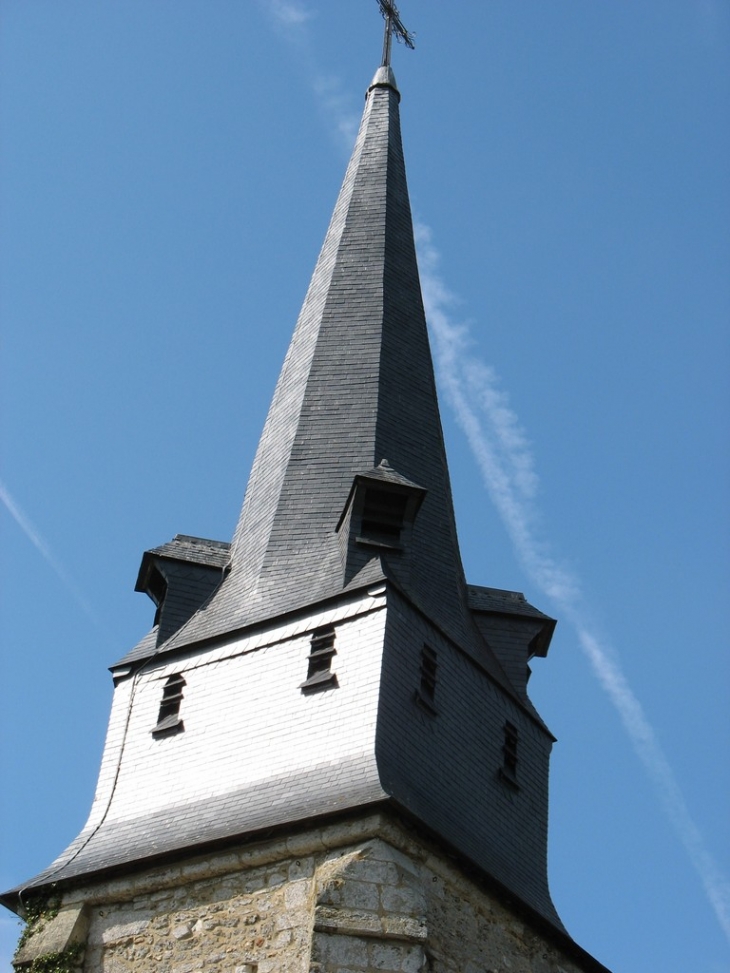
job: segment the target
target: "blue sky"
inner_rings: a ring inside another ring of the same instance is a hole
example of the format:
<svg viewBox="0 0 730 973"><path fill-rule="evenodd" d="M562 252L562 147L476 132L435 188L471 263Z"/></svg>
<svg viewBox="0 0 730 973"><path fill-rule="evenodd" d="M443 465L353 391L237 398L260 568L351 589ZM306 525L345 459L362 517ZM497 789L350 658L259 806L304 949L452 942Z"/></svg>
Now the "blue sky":
<svg viewBox="0 0 730 973"><path fill-rule="evenodd" d="M458 7L430 0L402 0L402 19L416 34L417 49L394 51L412 204L417 218L463 557L470 582L516 589L560 619L549 657L535 662L530 694L558 739L552 763L550 869L553 898L572 936L616 973L729 973L729 676L726 609L730 578L727 439L730 294L730 7L725 0L649 0L596 4L463 0ZM5 889L44 868L81 828L91 803L112 694L108 668L152 623L153 605L133 588L142 552L179 532L229 540L271 393L337 193L368 83L379 61L382 28L375 0L174 0L109 2L6 0L0 18L0 199L2 658L0 725L2 775L0 883ZM18 927L12 917L0 919L0 969L7 969Z"/></svg>

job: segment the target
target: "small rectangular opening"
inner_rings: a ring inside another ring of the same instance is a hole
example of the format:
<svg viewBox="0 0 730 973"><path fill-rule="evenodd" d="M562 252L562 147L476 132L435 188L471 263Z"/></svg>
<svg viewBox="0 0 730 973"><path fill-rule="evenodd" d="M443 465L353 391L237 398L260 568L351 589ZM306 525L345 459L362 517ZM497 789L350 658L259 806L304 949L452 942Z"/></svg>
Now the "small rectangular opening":
<svg viewBox="0 0 730 973"><path fill-rule="evenodd" d="M427 645L423 645L421 656L420 679L420 692L433 703L435 696L436 685L437 663L436 652Z"/></svg>
<svg viewBox="0 0 730 973"><path fill-rule="evenodd" d="M335 643L335 628L332 626L316 631L312 636L310 644L310 653L308 657L307 679L299 686L303 692L337 686L337 678L331 667L333 658L336 654Z"/></svg>
<svg viewBox="0 0 730 973"><path fill-rule="evenodd" d="M517 779L518 755L518 731L516 727L513 723L506 721L504 725L503 762L501 770L503 777L512 783L516 783Z"/></svg>
<svg viewBox="0 0 730 973"><path fill-rule="evenodd" d="M183 689L186 684L182 674L172 674L167 680L164 687L158 715L158 721L152 732L155 736L174 731L182 730L183 725L179 715L181 703L183 698Z"/></svg>
<svg viewBox="0 0 730 973"><path fill-rule="evenodd" d="M403 493L368 487L364 494L360 531L362 540L394 546L399 545L409 496Z"/></svg>
<svg viewBox="0 0 730 973"><path fill-rule="evenodd" d="M435 701L438 665L436 651L425 643L421 650L419 674L419 682L414 694L416 702L428 713L432 716L436 715Z"/></svg>

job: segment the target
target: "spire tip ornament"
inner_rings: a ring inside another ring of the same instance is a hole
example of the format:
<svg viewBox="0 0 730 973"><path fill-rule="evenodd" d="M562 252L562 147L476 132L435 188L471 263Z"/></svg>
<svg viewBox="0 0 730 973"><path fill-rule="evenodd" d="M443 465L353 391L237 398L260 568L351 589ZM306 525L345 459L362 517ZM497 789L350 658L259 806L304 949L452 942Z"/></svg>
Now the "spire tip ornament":
<svg viewBox="0 0 730 973"><path fill-rule="evenodd" d="M390 67L392 37L395 36L398 41L404 43L409 49L414 49L415 45L412 34L406 29L401 20L399 12L393 0L377 0L385 23L385 30L383 48L382 67Z"/></svg>

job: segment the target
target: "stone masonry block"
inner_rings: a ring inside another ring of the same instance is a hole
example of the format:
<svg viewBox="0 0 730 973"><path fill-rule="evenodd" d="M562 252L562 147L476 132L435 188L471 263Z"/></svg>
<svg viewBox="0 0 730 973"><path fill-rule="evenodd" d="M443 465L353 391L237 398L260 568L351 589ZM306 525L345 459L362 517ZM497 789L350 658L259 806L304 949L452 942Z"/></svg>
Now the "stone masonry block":
<svg viewBox="0 0 730 973"><path fill-rule="evenodd" d="M427 968L427 962L425 954L422 948L418 947L414 947L406 951L401 962L401 968L402 973L420 973Z"/></svg>
<svg viewBox="0 0 730 973"><path fill-rule="evenodd" d="M289 883L286 887L284 897L286 906L289 910L304 908L309 897L310 883L307 879L302 879L297 881Z"/></svg>
<svg viewBox="0 0 730 973"><path fill-rule="evenodd" d="M288 877L290 881L295 881L304 878L311 878L314 873L314 861L312 857L296 859L288 865Z"/></svg>
<svg viewBox="0 0 730 973"><path fill-rule="evenodd" d="M419 876L419 867L408 856L395 848L387 842L379 838L371 840L365 847L364 851L369 861L377 861L389 863L397 866L404 871L409 873L413 876ZM388 827L383 828L387 835Z"/></svg>
<svg viewBox="0 0 730 973"><path fill-rule="evenodd" d="M412 885L398 888L387 886L381 889L380 897L383 910L387 912L403 913L412 915L423 911L424 905L422 894L418 888Z"/></svg>
<svg viewBox="0 0 730 973"><path fill-rule="evenodd" d="M332 908L325 906L318 906L315 911L315 930L331 934L336 933L343 935L366 937L378 937L382 935L383 929L381 918L371 913Z"/></svg>
<svg viewBox="0 0 730 973"><path fill-rule="evenodd" d="M400 881L400 877L398 869L392 861L377 861L365 859L358 866L358 880L365 882L369 882L381 885L398 885Z"/></svg>
<svg viewBox="0 0 730 973"><path fill-rule="evenodd" d="M342 901L344 906L351 909L358 909L373 912L377 912L379 908L379 888L371 883L347 879L342 889Z"/></svg>
<svg viewBox="0 0 730 973"><path fill-rule="evenodd" d="M29 936L14 958L14 966L20 970L46 955L63 951L71 946L84 941L87 935L89 920L83 906L76 905L60 909L53 918L39 924L35 932Z"/></svg>
<svg viewBox="0 0 730 973"><path fill-rule="evenodd" d="M65 903L53 947L63 940L60 927L75 915L88 915L90 925L83 973L225 973L246 965L267 973L425 973L427 953L434 973L607 973L574 957L569 943L562 946L460 870L453 859L400 826L397 819L381 814L363 818L377 826L379 837L344 841L345 832L337 825L340 842L335 850L294 857L280 839L258 843L246 866L244 849L209 855L204 868L160 868L124 876L84 889L89 903L84 911L78 888L73 890L75 904ZM328 828L321 822L296 844L301 849ZM346 832L349 836L360 833L362 825Z"/></svg>
<svg viewBox="0 0 730 973"><path fill-rule="evenodd" d="M368 969L369 960L367 942L347 936L321 934L316 937L313 947L313 960L321 965L323 973L338 973L341 967L350 967L364 971Z"/></svg>
<svg viewBox="0 0 730 973"><path fill-rule="evenodd" d="M388 973L397 973L400 971L407 952L407 948L397 945L378 943L369 945L369 962L371 967L375 970L379 970L388 971Z"/></svg>
<svg viewBox="0 0 730 973"><path fill-rule="evenodd" d="M322 839L325 847L333 849L355 842L370 839L377 826L378 819L375 815L354 821L337 824L322 831Z"/></svg>
<svg viewBox="0 0 730 973"><path fill-rule="evenodd" d="M101 942L105 945L132 939L144 932L148 925L148 920L144 919L129 921L116 921L125 917L115 917L114 924L101 930ZM92 935L89 940L94 943L96 936Z"/></svg>
<svg viewBox="0 0 730 973"><path fill-rule="evenodd" d="M382 916L381 925L384 935L391 939L399 939L411 941L425 941L428 933L427 921L425 916L415 917L399 915L395 916Z"/></svg>

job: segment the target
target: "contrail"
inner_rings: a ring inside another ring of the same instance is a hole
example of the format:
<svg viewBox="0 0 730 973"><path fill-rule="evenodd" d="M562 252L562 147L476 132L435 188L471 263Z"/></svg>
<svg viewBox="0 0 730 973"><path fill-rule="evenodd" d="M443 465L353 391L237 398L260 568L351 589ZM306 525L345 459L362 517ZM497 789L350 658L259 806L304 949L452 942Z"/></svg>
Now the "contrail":
<svg viewBox="0 0 730 973"><path fill-rule="evenodd" d="M53 553L44 539L10 494L3 482L0 479L0 500L26 536L59 578L84 612L100 630L105 629L89 603L77 587L62 564Z"/></svg>
<svg viewBox="0 0 730 973"><path fill-rule="evenodd" d="M349 152L355 140L360 119L359 115L354 109L354 102L350 94L344 90L341 82L337 77L322 70L317 60L308 25L315 15L309 6L301 0L259 0L260 4L273 22L276 29L296 51L307 73L310 85L317 99L318 106L328 127L334 128L333 134L341 151Z"/></svg>
<svg viewBox="0 0 730 973"><path fill-rule="evenodd" d="M705 847L703 838L692 820L678 782L637 697L628 684L616 655L592 632L577 577L554 559L538 530L538 512L535 501L538 482L529 441L493 368L480 361L473 351L474 343L466 325L453 323L449 309L456 301L438 274L438 257L429 228L421 224L415 226L422 288L430 328L434 338L439 382L475 457L486 488L502 520L527 575L574 627L581 647L606 694L617 711L634 748L655 785L663 807L700 878L707 897L725 935L730 942L730 885ZM328 124L334 125L342 146L350 148L360 119L347 109L341 85L318 69L308 25L314 15L303 0L260 0L288 42L297 48L308 69L312 85Z"/></svg>
<svg viewBox="0 0 730 973"><path fill-rule="evenodd" d="M484 483L503 521L526 573L572 624L581 647L606 694L617 711L634 748L657 789L663 807L700 878L707 897L724 932L730 942L730 885L705 847L704 841L690 814L678 782L637 697L629 685L614 653L590 630L577 579L554 559L535 531L537 518L534 499L538 481L528 440L494 371L473 356L468 327L452 323L448 309L454 301L437 272L438 255L432 244L430 231L422 225L416 227L423 294L428 317L434 337L438 372L449 403L477 461Z"/></svg>

